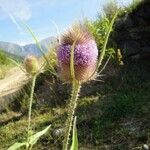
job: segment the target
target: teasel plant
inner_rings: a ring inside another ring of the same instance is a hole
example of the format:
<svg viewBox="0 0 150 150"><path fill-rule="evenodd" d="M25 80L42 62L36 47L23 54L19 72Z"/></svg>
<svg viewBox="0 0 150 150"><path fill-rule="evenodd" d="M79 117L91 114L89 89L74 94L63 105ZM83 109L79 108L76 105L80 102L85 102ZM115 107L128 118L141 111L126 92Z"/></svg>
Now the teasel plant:
<svg viewBox="0 0 150 150"><path fill-rule="evenodd" d="M67 83L71 83L72 87L71 98L69 103L67 119L65 126L65 134L63 144L63 150L68 150L70 143L70 135L72 128L74 117L75 111L77 107L79 93L83 83L87 82L96 78L98 75L97 73L99 68L102 64L105 55L107 43L116 17L117 17L118 11L117 11L114 16L111 22L110 23L109 28L106 35L103 47L99 54L98 55L98 50L97 45L93 37L86 27L85 25L79 23L72 26L72 28L65 33L60 37L60 39L59 43L57 47L58 71L58 75L61 80ZM78 149L77 147L76 150Z"/></svg>
<svg viewBox="0 0 150 150"><path fill-rule="evenodd" d="M26 147L27 150L31 150L34 145L36 144L40 137L44 135L49 129L51 125L50 125L43 130L38 132L34 134L33 133L31 123L32 110L32 106L34 94L36 79L39 74L43 71L43 65L40 65L39 62L38 58L34 57L36 56L28 55L24 60L24 67L20 66L17 62L11 59L10 60L18 66L23 71L27 74L32 81L31 91L29 101L28 119L27 136L26 141L22 142L17 142L13 144L13 145L8 148L8 150L16 150L21 148L22 147Z"/></svg>
<svg viewBox="0 0 150 150"><path fill-rule="evenodd" d="M34 134L33 133L31 123L32 110L32 106L34 94L36 79L39 74L45 71L45 66L48 65L50 73L54 75L56 75L55 71L53 67L49 62L47 57L38 40L32 29L25 23L23 21L23 24L24 26L31 35L34 40L36 45L41 53L44 59L43 60L41 64L40 65L38 59L34 56L30 55L25 58L24 60L23 67L16 61L11 58L9 58L10 61L18 67L25 73L27 74L32 81L31 91L30 95L28 115L28 121L27 136L27 140L23 142L17 142L13 144L13 145L8 148L8 150L16 150L21 148L22 147L26 147L27 150L31 150L34 145L36 144L40 137L44 135L50 129L51 125L50 125L43 130L38 132Z"/></svg>
<svg viewBox="0 0 150 150"><path fill-rule="evenodd" d="M32 82L30 97L29 105L28 118L28 122L27 137L27 141L29 141L29 138L31 134L32 136L31 121L32 106L33 100L34 92L36 80L38 73L39 75L40 69L38 59L34 56L27 56L24 61L24 66L26 70L27 73L29 73L27 74L31 76Z"/></svg>
<svg viewBox="0 0 150 150"><path fill-rule="evenodd" d="M44 135L50 129L51 125L50 125L43 130L38 132L34 134L33 133L31 124L32 106L34 94L36 79L39 74L44 72L47 64L48 68L48 70L52 75L57 76L55 69L51 63L54 60L49 61L49 60L46 54L45 54L43 49L37 37L31 28L24 22L22 22L23 25L27 30L30 34L34 40L37 47L41 53L42 55L42 63L39 63L39 61L37 58L37 57L31 55L27 56L24 60L23 67L17 61L12 59L13 58L9 58L10 61L18 67L25 73L27 74L32 81L31 91L30 96L28 115L28 121L27 136L27 140L23 142L17 142L13 144L13 145L8 148L8 150L16 150L21 148L22 147L26 147L27 150L31 150L34 145L36 144L40 137ZM51 22L55 25L56 30L57 28L57 33L59 33L57 25L56 26L55 22Z"/></svg>
<svg viewBox="0 0 150 150"><path fill-rule="evenodd" d="M98 75L97 73L99 68L102 64L105 54L107 44L109 36L112 30L112 27L119 11L117 11L114 16L111 22L105 38L104 44L98 59L98 49L96 43L94 39L88 30L85 26L81 24L75 25L66 33L62 35L59 39L59 43L56 48L57 49L58 67L58 76L53 67L49 62L47 57L44 52L31 28L25 24L24 24L27 29L30 33L34 39L37 46L41 52L45 61L51 69L50 72L54 75L58 77L63 81L71 84L72 86L71 99L69 103L68 114L65 129L65 135L63 143L63 150L68 150L70 139L70 134L72 129L73 121L76 126L76 118L74 116L76 107L77 107L78 98L82 84L91 80L95 79ZM31 89L30 100L28 118L28 122L27 141L20 143L18 142L11 146L8 150L15 150L25 146L27 149L31 150L33 146L38 140L38 139L48 131L50 127L50 125L43 130L32 135L31 124L31 120L32 104L36 79L36 78L40 71L36 58L34 56L30 56L25 59L24 63L27 73L31 76L32 80L32 87ZM77 134L77 130L75 125L73 128L73 136L72 141L71 150L78 150ZM19 67L19 65L14 61ZM45 66L45 63L42 65ZM23 68L20 69L24 70Z"/></svg>
<svg viewBox="0 0 150 150"><path fill-rule="evenodd" d="M40 137L44 135L50 129L51 125L50 125L43 130L38 132L34 134L33 133L32 127L31 125L32 107L33 100L34 96L35 85L37 77L39 74L44 72L47 63L50 69L48 70L52 73L51 74L55 75L54 69L48 61L48 59L43 50L36 36L31 28L25 23L23 23L23 24L27 30L31 35L35 42L37 47L38 47L44 59L40 61L41 62L40 64L38 59L38 58L32 55L29 55L24 59L23 66L15 60L11 58L8 59L19 68L31 79L32 83L31 87L31 91L29 99L29 103L28 118L27 136L26 141L22 142L17 142L13 144L13 145L8 148L8 150L16 150L21 148L22 147L26 147L27 150L31 150L34 145L36 144Z"/></svg>

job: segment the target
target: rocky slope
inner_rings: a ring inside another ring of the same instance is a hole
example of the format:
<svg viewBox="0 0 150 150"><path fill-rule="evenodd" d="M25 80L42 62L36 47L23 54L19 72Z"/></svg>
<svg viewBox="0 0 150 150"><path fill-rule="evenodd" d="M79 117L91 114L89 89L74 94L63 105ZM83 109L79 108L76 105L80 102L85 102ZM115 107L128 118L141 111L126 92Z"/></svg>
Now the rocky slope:
<svg viewBox="0 0 150 150"><path fill-rule="evenodd" d="M115 30L117 34L116 35L115 40L117 43L118 48L120 48L123 53L124 57L127 58L131 56L131 57L136 58L146 57L150 56L150 41L149 43L150 35L150 25L149 27L150 19L150 1L148 0L143 0L134 8L131 7L132 10L128 13L126 13L122 16L118 18L116 23Z"/></svg>

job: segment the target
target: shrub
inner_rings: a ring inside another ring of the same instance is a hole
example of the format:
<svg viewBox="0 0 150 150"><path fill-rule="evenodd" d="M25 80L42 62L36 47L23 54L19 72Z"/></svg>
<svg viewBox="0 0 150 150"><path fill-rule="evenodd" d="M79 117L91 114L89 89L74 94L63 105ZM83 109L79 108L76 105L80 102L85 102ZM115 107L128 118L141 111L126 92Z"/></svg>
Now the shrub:
<svg viewBox="0 0 150 150"><path fill-rule="evenodd" d="M1 50L0 51L0 65L8 65L10 63L8 59L6 54Z"/></svg>

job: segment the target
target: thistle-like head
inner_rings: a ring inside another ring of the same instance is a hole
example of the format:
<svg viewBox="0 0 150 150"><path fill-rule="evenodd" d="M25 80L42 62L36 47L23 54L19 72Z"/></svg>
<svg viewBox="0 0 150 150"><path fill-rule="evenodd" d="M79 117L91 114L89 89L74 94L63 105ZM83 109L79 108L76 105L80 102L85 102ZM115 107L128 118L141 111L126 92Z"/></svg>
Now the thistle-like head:
<svg viewBox="0 0 150 150"><path fill-rule="evenodd" d="M92 76L95 71L97 62L98 52L98 51L96 43L94 39L90 33L84 25L75 25L67 32L61 36L61 40L57 48L58 65L60 78L65 81L67 82L71 82L72 80L70 69L70 65L71 49L73 44L75 44L74 47L74 71L76 80L80 81L81 82L86 82Z"/></svg>
<svg viewBox="0 0 150 150"><path fill-rule="evenodd" d="M31 75L36 75L34 74L38 73L39 69L39 64L38 60L35 56L29 55L31 56L27 56L24 61L24 65L27 72L28 73Z"/></svg>

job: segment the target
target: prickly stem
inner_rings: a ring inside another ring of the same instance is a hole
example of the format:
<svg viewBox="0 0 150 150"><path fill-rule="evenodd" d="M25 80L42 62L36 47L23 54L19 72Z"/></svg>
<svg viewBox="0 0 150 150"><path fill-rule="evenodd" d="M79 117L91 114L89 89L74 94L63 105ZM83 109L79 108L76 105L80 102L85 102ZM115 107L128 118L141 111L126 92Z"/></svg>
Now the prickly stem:
<svg viewBox="0 0 150 150"><path fill-rule="evenodd" d="M34 75L32 80L32 84L30 96L29 108L28 115L28 125L27 138L27 142L29 142L29 138L31 135L30 136L31 126L31 118L32 108L33 98L35 86L36 79L37 75Z"/></svg>
<svg viewBox="0 0 150 150"><path fill-rule="evenodd" d="M70 134L72 126L72 124L74 116L75 110L77 106L77 102L81 86L81 83L79 81L75 80L74 82L73 80L72 87L72 93L71 97L70 104L68 112L68 116L66 124L66 129L65 131L66 133L63 144L63 150L68 150L69 142L70 138Z"/></svg>

